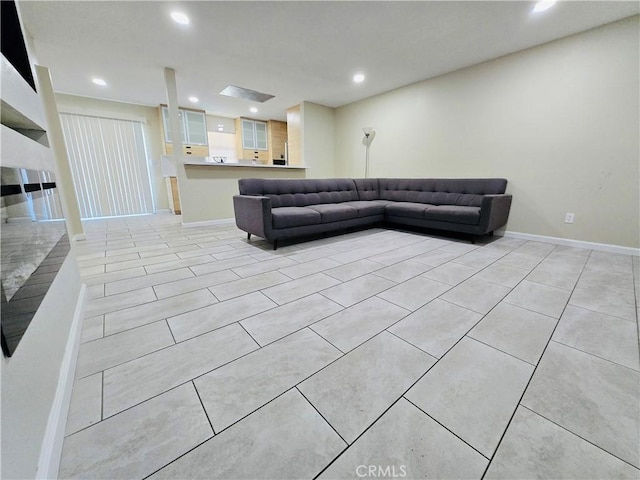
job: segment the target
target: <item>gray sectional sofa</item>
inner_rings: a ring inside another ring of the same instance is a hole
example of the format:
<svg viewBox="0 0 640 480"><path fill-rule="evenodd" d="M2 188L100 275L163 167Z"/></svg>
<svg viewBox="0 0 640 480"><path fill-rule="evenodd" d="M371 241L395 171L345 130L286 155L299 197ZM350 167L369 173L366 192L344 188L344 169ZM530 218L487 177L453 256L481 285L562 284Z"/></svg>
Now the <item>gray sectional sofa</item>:
<svg viewBox="0 0 640 480"><path fill-rule="evenodd" d="M356 227L363 227L384 222L465 233L472 235L472 242L477 236L489 233L506 224L510 208L512 197L505 193L507 180L498 178L480 179L399 179L395 178L345 179L268 179L247 178L238 180L240 194L233 197L236 225L248 234L248 239L253 234L272 241L275 250L279 240L293 238Z"/></svg>

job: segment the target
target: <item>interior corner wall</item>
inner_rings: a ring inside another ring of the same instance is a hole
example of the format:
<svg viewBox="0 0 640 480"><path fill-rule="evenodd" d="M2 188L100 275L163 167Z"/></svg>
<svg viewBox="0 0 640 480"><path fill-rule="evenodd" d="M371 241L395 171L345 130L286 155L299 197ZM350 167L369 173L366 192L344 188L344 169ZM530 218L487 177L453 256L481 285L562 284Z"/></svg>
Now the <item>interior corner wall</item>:
<svg viewBox="0 0 640 480"><path fill-rule="evenodd" d="M78 265L72 250L66 258L12 357L3 357L0 362L2 427L1 432L2 455L1 460L2 469L0 477L8 479L41 477L37 471L41 450L48 447L43 444L52 409L58 392L59 382L64 357L70 355L66 350L69 344L68 337L73 334L72 325L78 309L82 309L80 294L82 284Z"/></svg>
<svg viewBox="0 0 640 480"><path fill-rule="evenodd" d="M147 143L147 150L150 157L149 166L155 207L160 210L170 208L161 164L162 144L160 121L157 108L153 107L114 101L56 93L56 101L59 112L136 121L143 122L143 129Z"/></svg>
<svg viewBox="0 0 640 480"><path fill-rule="evenodd" d="M372 177L504 177L508 179L508 192L513 194L513 204L506 229L510 231L636 248L640 247L640 142L639 15L585 32L402 88L335 109L336 172L337 176L356 177L364 174L365 149L362 143L362 127L370 125L376 129L376 136L370 148L370 172ZM574 224L564 224L565 212L575 213Z"/></svg>
<svg viewBox="0 0 640 480"><path fill-rule="evenodd" d="M335 159L334 125L335 109L310 102L304 102L301 106L302 126L302 144L304 165L307 167L306 178L332 178L336 176Z"/></svg>

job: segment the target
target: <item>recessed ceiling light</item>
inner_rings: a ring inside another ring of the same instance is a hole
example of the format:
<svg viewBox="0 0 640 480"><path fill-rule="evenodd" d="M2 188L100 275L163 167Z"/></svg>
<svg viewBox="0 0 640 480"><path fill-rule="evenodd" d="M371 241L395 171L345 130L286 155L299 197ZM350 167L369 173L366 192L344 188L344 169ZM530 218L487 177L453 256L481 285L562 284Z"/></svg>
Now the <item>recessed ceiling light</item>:
<svg viewBox="0 0 640 480"><path fill-rule="evenodd" d="M97 78L97 77L92 79L92 82L97 85L102 86L107 86L107 84L105 80L101 78Z"/></svg>
<svg viewBox="0 0 640 480"><path fill-rule="evenodd" d="M547 10L554 6L556 2L556 0L539 0L535 5L532 11L534 13L539 13Z"/></svg>
<svg viewBox="0 0 640 480"><path fill-rule="evenodd" d="M199 101L199 99L198 98L194 96L191 96L187 99L191 102L194 103L198 103Z"/></svg>
<svg viewBox="0 0 640 480"><path fill-rule="evenodd" d="M217 130L221 132L224 130L223 126L218 126Z"/></svg>
<svg viewBox="0 0 640 480"><path fill-rule="evenodd" d="M176 11L175 11L171 13L171 17L175 22L180 24L185 25L189 24L190 21L188 16L182 12Z"/></svg>
<svg viewBox="0 0 640 480"><path fill-rule="evenodd" d="M353 81L355 83L361 83L363 82L365 78L364 74L359 73L355 75L354 74Z"/></svg>
<svg viewBox="0 0 640 480"><path fill-rule="evenodd" d="M255 107L251 107L250 110L251 113L257 113L258 111L259 110Z"/></svg>

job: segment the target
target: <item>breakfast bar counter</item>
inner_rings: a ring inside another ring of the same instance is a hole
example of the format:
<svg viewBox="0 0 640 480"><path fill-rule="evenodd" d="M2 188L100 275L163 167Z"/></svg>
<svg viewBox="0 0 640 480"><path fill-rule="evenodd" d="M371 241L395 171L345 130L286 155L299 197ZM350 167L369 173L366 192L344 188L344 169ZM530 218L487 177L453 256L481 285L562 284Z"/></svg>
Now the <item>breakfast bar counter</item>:
<svg viewBox="0 0 640 480"><path fill-rule="evenodd" d="M308 170L306 166L292 165L268 165L260 164L254 165L248 162L238 162L220 163L206 160L202 158L185 158L182 163L181 171L177 172L177 183L179 183L179 197L184 225L200 225L204 223L224 221L233 221L234 216L233 203L233 196L239 193L238 180L244 178L260 178L301 179L306 178Z"/></svg>
<svg viewBox="0 0 640 480"><path fill-rule="evenodd" d="M194 166L201 166L221 168L233 168L266 169L276 169L305 170L307 167L296 165L278 165L256 164L236 162L231 162L225 163L208 161L202 157L190 159L188 158L183 161L185 167Z"/></svg>

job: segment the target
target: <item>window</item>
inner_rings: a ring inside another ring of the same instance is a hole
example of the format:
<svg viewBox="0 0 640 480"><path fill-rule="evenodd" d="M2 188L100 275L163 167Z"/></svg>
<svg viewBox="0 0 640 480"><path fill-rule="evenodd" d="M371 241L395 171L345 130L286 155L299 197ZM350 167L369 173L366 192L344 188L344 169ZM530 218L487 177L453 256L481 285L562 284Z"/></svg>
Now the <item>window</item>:
<svg viewBox="0 0 640 480"><path fill-rule="evenodd" d="M144 136L142 123L131 121L67 114L60 114L61 120L76 192L82 218L113 216L149 213L153 213L154 209Z"/></svg>

